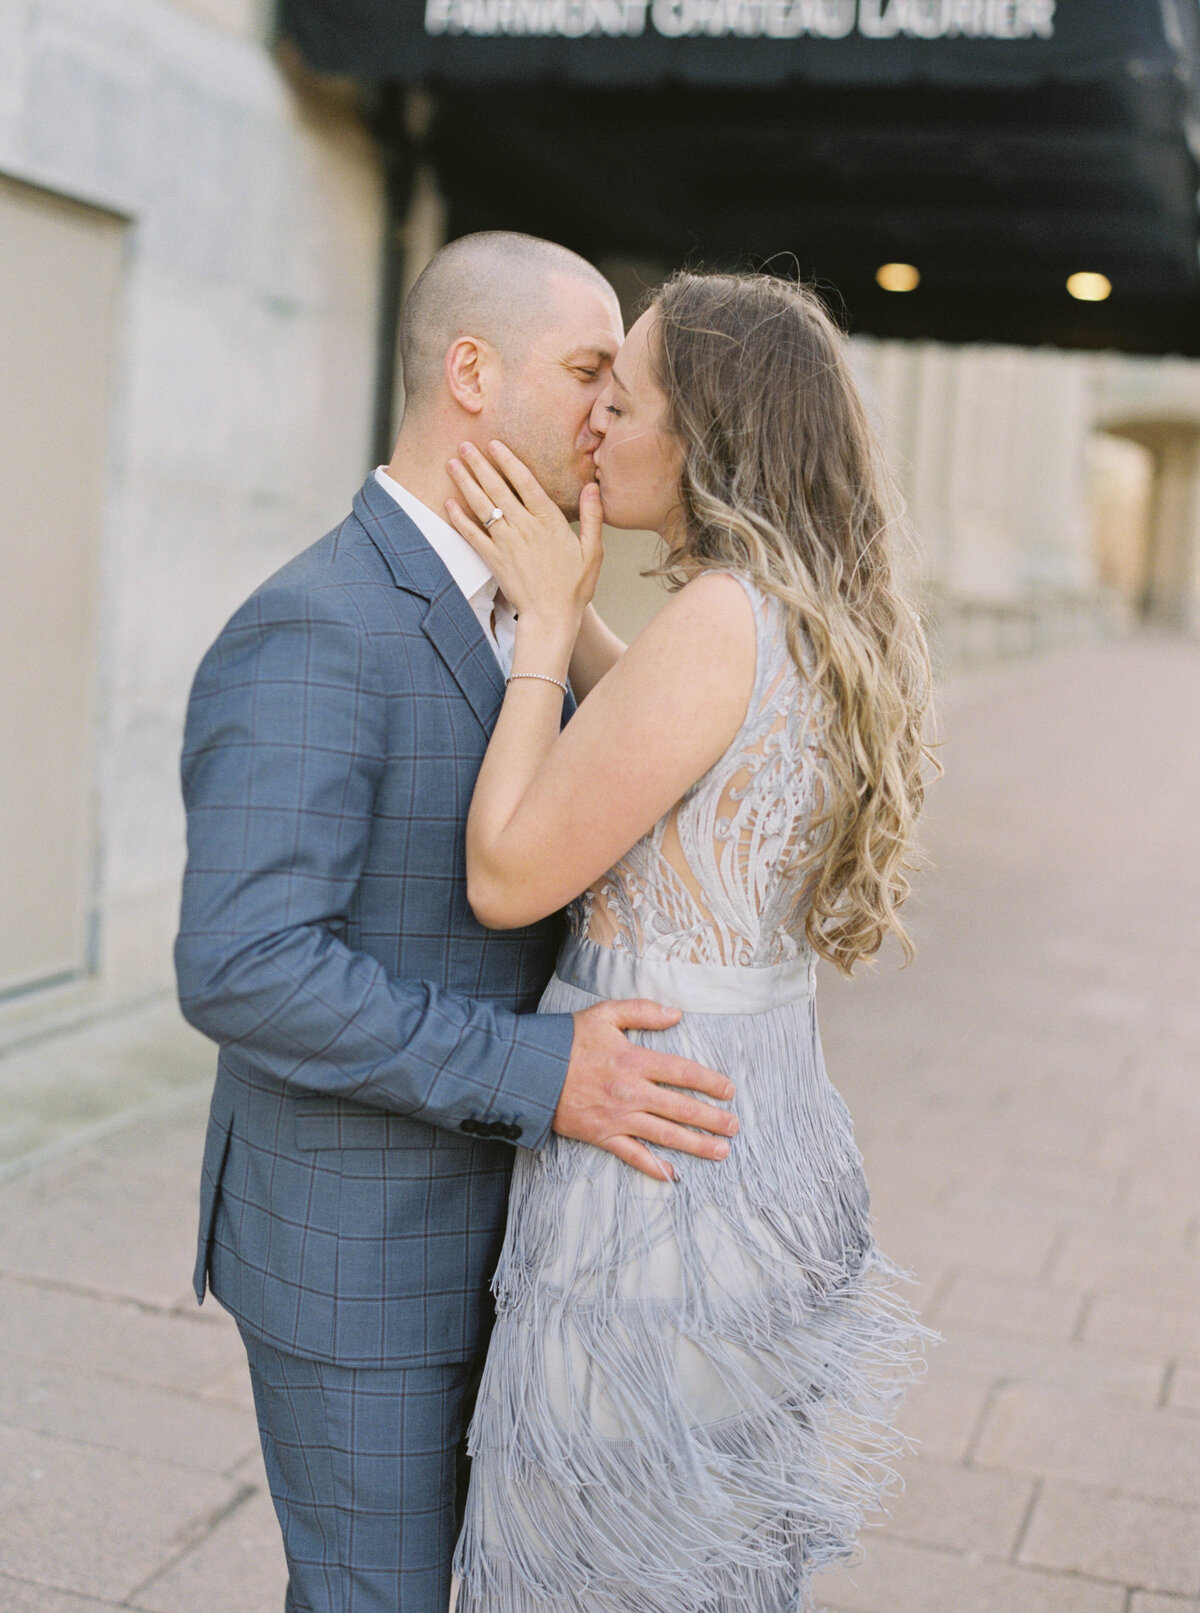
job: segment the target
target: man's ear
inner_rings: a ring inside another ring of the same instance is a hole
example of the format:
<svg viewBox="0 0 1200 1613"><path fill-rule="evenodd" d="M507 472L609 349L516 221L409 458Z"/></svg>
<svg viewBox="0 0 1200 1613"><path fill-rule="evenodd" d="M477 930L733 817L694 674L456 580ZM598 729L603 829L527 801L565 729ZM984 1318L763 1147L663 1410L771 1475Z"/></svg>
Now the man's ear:
<svg viewBox="0 0 1200 1613"><path fill-rule="evenodd" d="M482 412L499 378L500 370L499 356L491 344L480 338L463 336L456 339L447 350L445 358L445 372L447 384L453 398L464 411L477 415Z"/></svg>

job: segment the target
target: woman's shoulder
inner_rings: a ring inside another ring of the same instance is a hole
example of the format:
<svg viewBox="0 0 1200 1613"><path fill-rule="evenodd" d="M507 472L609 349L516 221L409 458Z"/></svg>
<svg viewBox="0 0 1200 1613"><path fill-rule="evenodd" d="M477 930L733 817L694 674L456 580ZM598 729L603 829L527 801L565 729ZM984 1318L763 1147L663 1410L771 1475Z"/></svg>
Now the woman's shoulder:
<svg viewBox="0 0 1200 1613"><path fill-rule="evenodd" d="M783 602L749 570L732 566L714 565L697 571L680 592L693 592L712 601L713 609L724 608L745 619L753 618L760 625L783 613ZM739 601L748 603L749 611Z"/></svg>
<svg viewBox="0 0 1200 1613"><path fill-rule="evenodd" d="M749 572L727 566L709 566L695 572L675 595L675 599L689 598L694 607L716 613L723 612L744 621L749 619L745 608L747 601L756 615L769 597Z"/></svg>
<svg viewBox="0 0 1200 1613"><path fill-rule="evenodd" d="M603 683L613 680L623 695L637 702L644 695L656 706L668 704L725 718L733 711L744 711L756 679L758 634L751 600L734 575L717 567L700 572L674 591L633 641Z"/></svg>
<svg viewBox="0 0 1200 1613"><path fill-rule="evenodd" d="M698 616L707 614L710 625L739 623L741 643L754 646L749 652L754 669L752 679L755 692L750 701L750 709L772 692L794 698L813 684L816 653L808 625L772 587L764 585L752 572L729 566L713 566L697 573L675 597L694 591ZM797 645L800 661L795 659Z"/></svg>
<svg viewBox="0 0 1200 1613"><path fill-rule="evenodd" d="M675 591L651 621L645 633L664 641L669 640L703 655L725 652L749 651L751 662L758 634L757 622L759 594L750 577L729 568L711 567L697 572Z"/></svg>

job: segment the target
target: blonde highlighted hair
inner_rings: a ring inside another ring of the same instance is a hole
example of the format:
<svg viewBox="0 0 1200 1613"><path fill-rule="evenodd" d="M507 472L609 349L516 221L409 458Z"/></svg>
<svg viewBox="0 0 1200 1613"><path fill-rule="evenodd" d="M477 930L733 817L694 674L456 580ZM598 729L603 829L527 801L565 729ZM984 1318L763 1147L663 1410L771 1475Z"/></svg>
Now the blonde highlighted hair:
<svg viewBox="0 0 1200 1613"><path fill-rule="evenodd" d="M657 319L652 349L657 381L667 400L667 425L682 447L680 541L654 573L677 589L701 568L740 569L788 608L792 660L820 695L821 800L796 866L811 866L806 933L809 943L847 977L893 933L909 962L915 950L898 914L911 889L905 873L918 867L914 830L923 801L926 763L943 772L922 734L931 691L930 657L918 613L895 583L893 551L900 506L850 369L844 339L815 293L802 285L769 275L678 273L652 296Z"/></svg>

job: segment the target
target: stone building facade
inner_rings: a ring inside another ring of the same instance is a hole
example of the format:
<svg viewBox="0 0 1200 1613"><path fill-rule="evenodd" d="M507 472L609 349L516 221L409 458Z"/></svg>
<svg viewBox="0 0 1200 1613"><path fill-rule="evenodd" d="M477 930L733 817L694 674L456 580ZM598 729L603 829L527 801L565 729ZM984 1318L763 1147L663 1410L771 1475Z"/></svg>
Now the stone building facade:
<svg viewBox="0 0 1200 1613"><path fill-rule="evenodd" d="M4 0L0 10L0 822L0 1042L34 1034L65 1017L100 1012L168 987L183 841L176 771L183 711L195 663L231 610L258 581L339 519L372 460L384 216L384 169L351 87L314 83L269 46L269 0ZM943 661L1020 651L1070 635L1110 632L1142 613L1179 627L1200 627L1200 366L1192 362L855 340L856 360L903 482L918 542L912 576L932 611ZM633 632L662 597L637 575L654 547L638 535L613 534L600 603L621 631ZM417 185L403 285L436 244L443 214L428 174Z"/></svg>
<svg viewBox="0 0 1200 1613"><path fill-rule="evenodd" d="M337 519L370 454L382 185L378 155L347 99L289 76L263 46L267 20L259 0L6 0L0 7L0 352L24 331L22 373L5 375L6 414L20 416L35 398L46 427L16 453L8 436L0 448L0 569L23 580L0 607L0 632L29 677L0 696L6 775L0 836L0 1015L12 1027L161 988L168 979L182 851L177 769L181 718L193 668L234 604L259 580ZM37 626L48 563L85 582L47 643ZM81 370L97 390L81 442L72 427ZM65 689L54 671L64 649L85 644L84 660ZM64 794L79 798L70 822L47 824ZM34 550L38 564L21 569L15 559Z"/></svg>

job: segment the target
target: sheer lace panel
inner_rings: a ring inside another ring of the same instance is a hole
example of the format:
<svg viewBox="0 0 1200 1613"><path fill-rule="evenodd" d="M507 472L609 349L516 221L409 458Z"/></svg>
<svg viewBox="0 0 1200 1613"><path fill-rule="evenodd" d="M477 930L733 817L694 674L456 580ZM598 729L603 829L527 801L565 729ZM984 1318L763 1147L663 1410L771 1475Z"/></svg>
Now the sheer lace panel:
<svg viewBox="0 0 1200 1613"><path fill-rule="evenodd" d="M627 854L569 907L568 918L573 933L634 955L696 963L767 966L810 951L802 933L812 870L797 874L790 866L807 845L808 824L821 807L819 700L792 660L787 644L785 606L735 571L754 608L757 632L756 674L744 723L724 755Z"/></svg>

